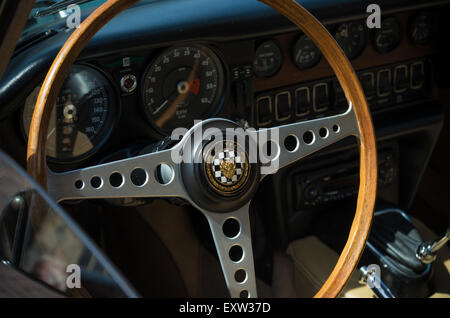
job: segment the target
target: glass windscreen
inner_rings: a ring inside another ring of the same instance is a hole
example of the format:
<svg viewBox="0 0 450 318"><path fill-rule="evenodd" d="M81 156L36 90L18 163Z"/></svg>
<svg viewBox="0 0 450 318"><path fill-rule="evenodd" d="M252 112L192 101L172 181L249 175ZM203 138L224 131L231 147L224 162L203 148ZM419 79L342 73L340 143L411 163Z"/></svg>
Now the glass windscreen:
<svg viewBox="0 0 450 318"><path fill-rule="evenodd" d="M114 266L59 205L53 202L42 189L12 160L0 151L0 260L65 295L73 297L134 297L139 296Z"/></svg>

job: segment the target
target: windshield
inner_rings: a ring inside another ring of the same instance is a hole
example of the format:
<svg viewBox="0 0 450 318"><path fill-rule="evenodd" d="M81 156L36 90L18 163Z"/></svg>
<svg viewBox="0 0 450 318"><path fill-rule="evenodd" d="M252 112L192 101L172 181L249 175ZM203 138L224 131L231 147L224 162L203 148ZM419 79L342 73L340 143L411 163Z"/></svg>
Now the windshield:
<svg viewBox="0 0 450 318"><path fill-rule="evenodd" d="M29 15L26 25L19 41L18 46L29 43L31 41L56 32L67 29L73 29L89 15L89 14L108 0L35 0L34 6ZM142 0L133 6L146 4L161 1L159 0ZM77 17L79 14L79 20Z"/></svg>
<svg viewBox="0 0 450 318"><path fill-rule="evenodd" d="M68 27L67 20L76 21L71 15L80 13L81 18L94 10L107 0L36 0L33 8L31 11L24 30L21 36L20 42L31 38L40 33L45 32L51 29L58 30ZM75 5L79 7L74 7Z"/></svg>

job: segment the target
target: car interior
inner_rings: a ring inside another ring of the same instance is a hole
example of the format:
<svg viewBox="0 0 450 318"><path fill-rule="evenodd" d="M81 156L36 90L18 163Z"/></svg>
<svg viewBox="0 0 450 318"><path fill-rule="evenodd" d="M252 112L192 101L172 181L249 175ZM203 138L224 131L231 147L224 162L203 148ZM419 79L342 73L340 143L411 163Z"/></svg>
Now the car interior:
<svg viewBox="0 0 450 318"><path fill-rule="evenodd" d="M297 298L324 297L359 298L450 298L450 166L450 126L447 119L450 111L450 49L448 43L450 0L378 0L376 4L363 0L108 0L34 0L17 40L10 40L11 57L0 79L0 150L38 183L46 195L65 211L63 219L36 216L49 207L36 199L26 205L31 220L12 222L0 212L0 259L62 295L76 297L114 297L126 295L165 298L216 298L228 297ZM74 292L65 285L64 262L82 261L82 288ZM62 224L69 219L102 256L94 259ZM118 293L99 273L122 274L130 292ZM0 192L12 186L1 177L13 168L0 164ZM19 206L16 194L4 209L10 213ZM257 141L256 162L252 162L252 140ZM234 139L224 136L229 129L238 132ZM33 252L19 246L26 239ZM175 163L174 154L184 160Z"/></svg>

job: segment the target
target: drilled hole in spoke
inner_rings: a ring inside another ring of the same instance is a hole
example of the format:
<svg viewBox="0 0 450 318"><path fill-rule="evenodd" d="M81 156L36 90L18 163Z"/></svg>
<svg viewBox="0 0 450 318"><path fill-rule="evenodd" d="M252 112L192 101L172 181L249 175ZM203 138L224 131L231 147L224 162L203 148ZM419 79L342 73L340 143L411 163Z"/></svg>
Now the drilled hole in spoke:
<svg viewBox="0 0 450 318"><path fill-rule="evenodd" d="M133 170L130 175L130 178L132 182L135 186L143 186L147 181L148 177L147 173L144 169L140 168L137 168Z"/></svg>
<svg viewBox="0 0 450 318"><path fill-rule="evenodd" d="M121 173L117 172L115 172L111 174L109 179L111 186L116 187L116 188L121 186L123 184L124 180L124 179Z"/></svg>
<svg viewBox="0 0 450 318"><path fill-rule="evenodd" d="M284 145L287 150L291 152L293 152L296 150L297 150L299 142L297 137L293 135L290 135L286 137L284 141Z"/></svg>
<svg viewBox="0 0 450 318"><path fill-rule="evenodd" d="M245 270L241 269L240 269L236 271L234 276L237 283L243 283L247 278L247 274Z"/></svg>
<svg viewBox="0 0 450 318"><path fill-rule="evenodd" d="M230 259L234 262L239 262L242 260L244 253L244 252L241 246L237 245L235 245L231 247L229 251L229 255Z"/></svg>
<svg viewBox="0 0 450 318"><path fill-rule="evenodd" d="M90 182L92 187L97 189L101 187L103 183L102 179L99 177L97 176L95 176L91 178Z"/></svg>
<svg viewBox="0 0 450 318"><path fill-rule="evenodd" d="M246 290L244 290L240 292L240 298L249 298L250 296L249 292Z"/></svg>
<svg viewBox="0 0 450 318"><path fill-rule="evenodd" d="M329 134L329 132L327 128L323 127L321 128L320 128L319 132L319 136L322 138L327 138Z"/></svg>
<svg viewBox="0 0 450 318"><path fill-rule="evenodd" d="M84 187L84 182L81 180L76 180L74 186L75 184L75 188L79 190L83 189Z"/></svg>
<svg viewBox="0 0 450 318"><path fill-rule="evenodd" d="M315 140L315 136L313 132L311 131L306 131L303 135L303 140L306 144L311 145Z"/></svg>
<svg viewBox="0 0 450 318"><path fill-rule="evenodd" d="M279 154L280 147L279 146L277 143L271 140L269 140L263 144L263 149L262 147L263 153L261 154L260 155L264 157L264 159L268 162L276 158Z"/></svg>
<svg viewBox="0 0 450 318"><path fill-rule="evenodd" d="M226 220L223 225L223 232L225 236L229 238L233 238L237 236L239 234L240 230L240 225L239 221L233 218L230 218Z"/></svg>
<svg viewBox="0 0 450 318"><path fill-rule="evenodd" d="M332 128L335 133L338 133L340 130L340 126L336 124L332 126Z"/></svg>
<svg viewBox="0 0 450 318"><path fill-rule="evenodd" d="M174 174L172 167L166 164L162 164L158 165L155 171L155 177L158 182L163 185L167 185L168 184L173 180Z"/></svg>

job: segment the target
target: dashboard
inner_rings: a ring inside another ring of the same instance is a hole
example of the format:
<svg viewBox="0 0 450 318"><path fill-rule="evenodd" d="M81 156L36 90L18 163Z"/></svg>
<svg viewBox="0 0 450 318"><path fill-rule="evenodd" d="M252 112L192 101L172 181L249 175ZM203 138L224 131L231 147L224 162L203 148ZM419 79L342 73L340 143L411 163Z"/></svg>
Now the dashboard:
<svg viewBox="0 0 450 318"><path fill-rule="evenodd" d="M119 131L126 132L134 128L143 138L163 138L179 127L189 128L198 120L220 116L236 120L245 127L265 127L320 117L344 111L347 107L345 98L339 84L313 42L304 34L297 31L234 42L219 43L211 41L182 43L169 46L102 56L94 59L81 59L73 67L63 86L52 114L48 136L47 153L50 161L58 164L81 162L100 151L105 144L115 144L110 138ZM432 51L437 18L433 11L422 11L394 14L383 18L380 29L369 30L364 24L365 20L354 20L326 26L347 56L354 64L372 110L377 110L406 101L430 97L430 78L431 62L427 57ZM26 140L34 106L40 88L38 84L25 99L21 108L21 126ZM402 57L402 62L385 64L389 60L395 61L395 55ZM416 49L408 56L398 53L408 51L408 47ZM129 121L126 128L120 120L125 117ZM148 125L147 129L139 132L139 125ZM132 128L132 121L141 123ZM381 62L382 66L374 67Z"/></svg>
<svg viewBox="0 0 450 318"><path fill-rule="evenodd" d="M61 172L126 158L172 146L170 136L173 129L192 126L195 120L217 117L233 120L241 126L259 128L281 125L337 114L346 110L347 104L339 84L330 66L307 36L270 8L256 1L167 0L154 2L144 0L117 16L92 39L77 60L64 83L52 113L47 145L48 163L52 170ZM365 26L366 2L354 0L327 1L303 0L302 4L321 20L349 58L365 92L374 123L379 153L379 200L406 208L411 202L443 123L443 109L437 94L440 85L446 85L448 64L441 32L448 29L444 23L449 1L381 0L382 16L380 29L370 29ZM283 215L272 222L287 222L291 238L299 234L297 220L305 225L303 216L307 209L321 209L356 195L357 183L358 154L353 140L345 140L303 160L298 165L279 171L261 191L269 191L274 198L264 204ZM39 90L51 62L71 32L48 32L30 43L18 47L0 84L0 147L25 167L28 128ZM160 14L170 11L172 15Z"/></svg>

